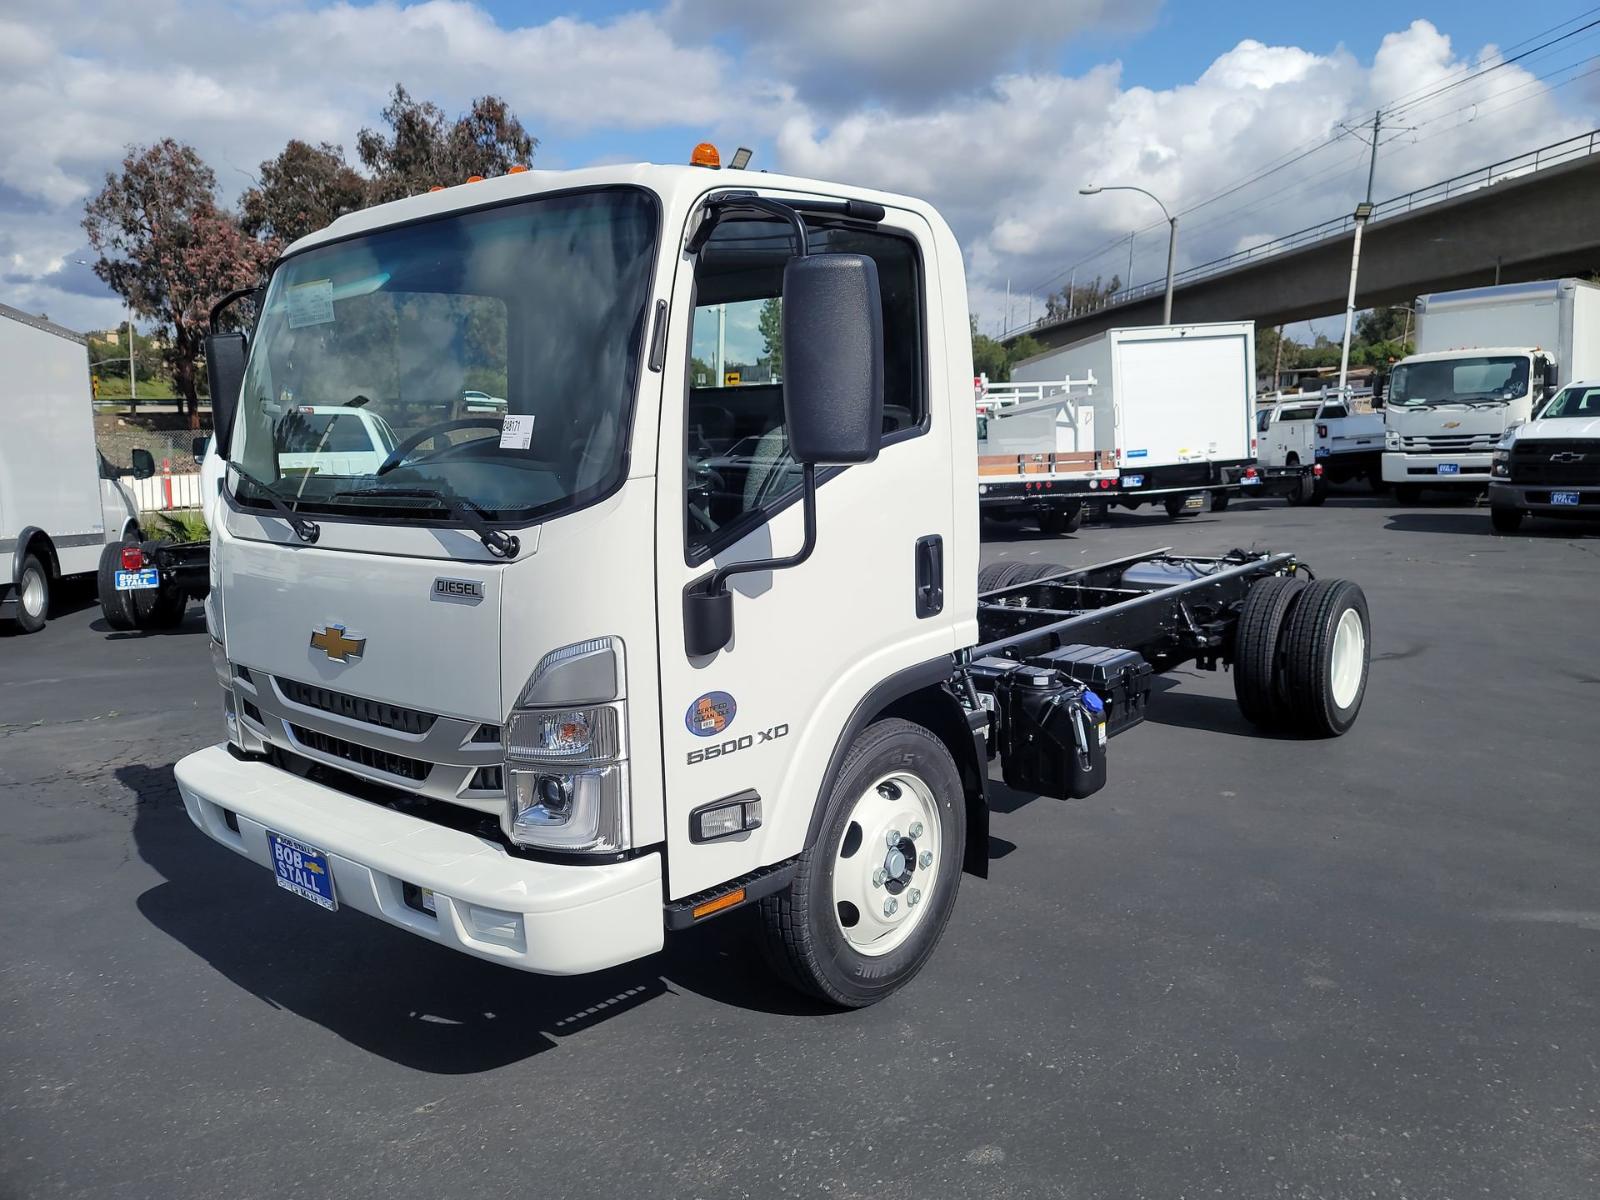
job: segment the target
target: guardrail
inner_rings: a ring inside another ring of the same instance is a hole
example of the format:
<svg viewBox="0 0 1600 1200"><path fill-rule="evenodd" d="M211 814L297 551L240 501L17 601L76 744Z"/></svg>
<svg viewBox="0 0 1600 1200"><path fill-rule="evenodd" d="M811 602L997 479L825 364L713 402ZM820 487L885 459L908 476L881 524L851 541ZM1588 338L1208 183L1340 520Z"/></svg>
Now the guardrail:
<svg viewBox="0 0 1600 1200"><path fill-rule="evenodd" d="M1594 154L1600 149L1600 128L1559 141L1374 204L1368 224L1400 215L1470 192ZM1179 286L1353 231L1356 218L1350 213L1174 273L1174 286ZM1074 313L1073 317L1165 293L1165 276L1160 279L1112 294L1100 308ZM1029 325L1003 332L1002 337L1062 322L1060 318L1042 318Z"/></svg>

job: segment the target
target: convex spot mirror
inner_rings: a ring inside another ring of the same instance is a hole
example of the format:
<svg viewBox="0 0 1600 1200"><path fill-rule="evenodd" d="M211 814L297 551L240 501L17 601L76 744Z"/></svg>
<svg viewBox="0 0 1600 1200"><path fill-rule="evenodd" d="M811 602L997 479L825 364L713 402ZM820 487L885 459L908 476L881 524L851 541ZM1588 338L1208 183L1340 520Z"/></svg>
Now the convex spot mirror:
<svg viewBox="0 0 1600 1200"><path fill-rule="evenodd" d="M797 463L822 466L870 462L876 458L882 433L884 354L880 289L875 261L859 254L828 253L792 258L784 270L782 323L784 352L783 391L789 453Z"/></svg>

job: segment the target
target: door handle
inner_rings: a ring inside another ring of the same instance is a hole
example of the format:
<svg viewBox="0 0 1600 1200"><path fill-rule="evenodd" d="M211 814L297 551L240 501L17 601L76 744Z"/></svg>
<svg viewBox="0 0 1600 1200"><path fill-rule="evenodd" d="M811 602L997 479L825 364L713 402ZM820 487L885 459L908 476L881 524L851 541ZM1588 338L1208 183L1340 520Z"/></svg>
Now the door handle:
<svg viewBox="0 0 1600 1200"><path fill-rule="evenodd" d="M943 559L941 535L927 535L917 540L915 547L915 598L916 618L923 619L939 614L943 607Z"/></svg>

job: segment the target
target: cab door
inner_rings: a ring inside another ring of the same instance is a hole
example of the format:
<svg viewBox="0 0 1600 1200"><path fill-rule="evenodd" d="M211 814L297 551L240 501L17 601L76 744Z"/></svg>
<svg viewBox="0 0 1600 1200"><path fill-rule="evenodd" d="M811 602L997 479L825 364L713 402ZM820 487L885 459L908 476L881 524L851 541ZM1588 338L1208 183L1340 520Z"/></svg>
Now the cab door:
<svg viewBox="0 0 1600 1200"><path fill-rule="evenodd" d="M875 226L807 216L810 253L864 253L877 263L883 309L885 414L878 458L844 469L818 469L816 548L807 561L792 568L733 575L733 638L727 649L690 658L684 641L684 590L722 564L794 554L802 542L801 468L788 456L783 408L782 274L793 247L789 225L762 215L723 217L703 250L680 263L668 338L658 469L657 587L669 897L681 898L799 853L830 756L851 713L877 683L905 668L946 657L955 649L956 629L943 608L919 603L919 584L949 594L953 508L949 398L932 390L951 374L928 318L942 309L931 230L919 216L892 210ZM759 802L760 826L706 842L690 831L695 810L733 796Z"/></svg>

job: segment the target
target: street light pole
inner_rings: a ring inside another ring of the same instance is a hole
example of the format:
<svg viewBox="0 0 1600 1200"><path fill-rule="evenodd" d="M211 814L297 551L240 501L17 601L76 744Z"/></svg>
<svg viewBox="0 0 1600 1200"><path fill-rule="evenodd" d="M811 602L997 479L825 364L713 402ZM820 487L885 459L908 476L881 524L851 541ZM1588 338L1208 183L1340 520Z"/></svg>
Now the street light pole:
<svg viewBox="0 0 1600 1200"><path fill-rule="evenodd" d="M1342 399L1346 396L1349 360L1352 337L1360 251L1364 227L1373 210L1372 198L1382 113L1381 109L1376 111L1372 125L1371 153L1365 200L1356 209L1350 274L1341 355L1339 390Z"/></svg>
<svg viewBox="0 0 1600 1200"><path fill-rule="evenodd" d="M1157 203L1169 225L1169 245L1162 324L1172 324L1172 314L1175 262L1177 239L1177 218L1170 214L1160 199L1144 188L1128 185L1088 185L1078 189L1081 195L1095 195L1105 191L1123 190L1139 192Z"/></svg>

